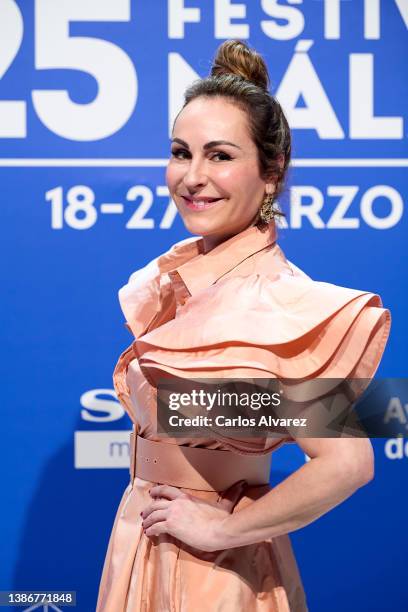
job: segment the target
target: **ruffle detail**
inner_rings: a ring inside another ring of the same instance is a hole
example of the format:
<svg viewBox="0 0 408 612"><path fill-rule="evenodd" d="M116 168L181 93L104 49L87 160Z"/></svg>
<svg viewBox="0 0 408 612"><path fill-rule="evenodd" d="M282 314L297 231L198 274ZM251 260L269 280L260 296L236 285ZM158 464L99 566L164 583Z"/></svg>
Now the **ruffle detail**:
<svg viewBox="0 0 408 612"><path fill-rule="evenodd" d="M177 312L176 318L136 339L134 347L142 371L151 384L156 385L161 377L172 376L183 378L269 378L307 380L318 377L332 379L356 378L363 379L357 394L364 390L378 368L390 330L391 316L388 309L383 308L380 296L373 293L313 280L306 276L279 274L272 278L258 274L242 277L238 276L222 279L204 292L199 292L190 298Z"/></svg>
<svg viewBox="0 0 408 612"><path fill-rule="evenodd" d="M174 293L170 286L174 284L174 280L171 282L167 273L177 266L196 254L199 249L196 238L190 237L175 243L170 250L152 260L147 265L131 274L127 283L119 291L118 295L121 308L126 320L126 325L136 338L154 327L160 325L163 321L175 317L175 305L173 301Z"/></svg>
<svg viewBox="0 0 408 612"><path fill-rule="evenodd" d="M143 268L132 273L127 284L120 289L118 295L121 308L131 332L137 337L146 331L151 323L160 307L160 271L158 267L158 257Z"/></svg>

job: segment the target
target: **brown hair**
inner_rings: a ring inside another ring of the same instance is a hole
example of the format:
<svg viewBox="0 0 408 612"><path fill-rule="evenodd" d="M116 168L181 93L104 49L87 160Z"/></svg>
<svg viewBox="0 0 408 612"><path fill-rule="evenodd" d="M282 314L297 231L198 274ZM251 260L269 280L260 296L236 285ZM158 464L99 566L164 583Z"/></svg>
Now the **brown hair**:
<svg viewBox="0 0 408 612"><path fill-rule="evenodd" d="M225 96L247 113L250 132L258 151L259 169L261 177L265 179L276 177L272 204L283 191L285 178L291 155L291 134L287 120L279 103L268 91L269 83L268 69L261 55L245 43L238 40L228 40L221 44L217 50L209 76L196 81L186 90L184 107L194 99L200 96L214 97ZM273 210L276 215L287 216L275 206Z"/></svg>

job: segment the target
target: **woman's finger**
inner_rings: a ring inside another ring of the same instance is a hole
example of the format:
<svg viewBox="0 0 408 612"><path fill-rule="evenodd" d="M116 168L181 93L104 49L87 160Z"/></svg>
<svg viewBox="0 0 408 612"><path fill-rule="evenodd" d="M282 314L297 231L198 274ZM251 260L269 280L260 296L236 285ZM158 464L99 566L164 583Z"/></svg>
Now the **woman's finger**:
<svg viewBox="0 0 408 612"><path fill-rule="evenodd" d="M160 521L155 523L145 530L145 535L149 537L154 536L158 536L161 534L167 534L168 532L168 527L166 522L164 521Z"/></svg>
<svg viewBox="0 0 408 612"><path fill-rule="evenodd" d="M145 530L146 530L152 525L158 522L165 521L167 517L167 509L159 509L161 510L156 510L150 513L148 517L143 520L142 525L144 529ZM145 534L148 535L148 533Z"/></svg>
<svg viewBox="0 0 408 612"><path fill-rule="evenodd" d="M169 499L175 499L181 496L186 496L186 494L176 487L169 485L161 484L163 485L154 485L149 491L150 495L154 498L159 497L163 497Z"/></svg>
<svg viewBox="0 0 408 612"><path fill-rule="evenodd" d="M160 510L167 509L169 505L171 502L171 500L163 499L157 499L159 500L155 500L148 505L144 509L141 513L142 518L146 518L150 513L156 510Z"/></svg>

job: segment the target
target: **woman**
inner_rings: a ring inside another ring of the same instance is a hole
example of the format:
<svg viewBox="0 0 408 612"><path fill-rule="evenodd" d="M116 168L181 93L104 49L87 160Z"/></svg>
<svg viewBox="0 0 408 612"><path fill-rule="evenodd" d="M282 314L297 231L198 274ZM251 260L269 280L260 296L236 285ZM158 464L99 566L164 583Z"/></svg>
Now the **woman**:
<svg viewBox="0 0 408 612"><path fill-rule="evenodd" d="M259 437L243 439L213 436L206 438L158 438L156 427L157 384L161 376L184 378L278 378L309 379L313 377L370 379L378 367L389 332L391 316L375 294L314 281L286 259L276 240L274 200L281 192L291 153L290 129L278 103L268 92L268 71L261 57L240 41L228 41L220 46L210 76L193 84L187 91L185 104L175 121L167 177L168 188L188 231L201 237L185 239L133 275L118 294L128 327L136 339L121 356L114 372L115 390L135 426L131 454L131 480L122 497L112 531L100 585L97 612L257 610L303 612L308 608L288 533L305 526L339 504L373 477L373 451L368 438ZM271 452L286 442L295 442L312 459L274 488L268 485Z"/></svg>

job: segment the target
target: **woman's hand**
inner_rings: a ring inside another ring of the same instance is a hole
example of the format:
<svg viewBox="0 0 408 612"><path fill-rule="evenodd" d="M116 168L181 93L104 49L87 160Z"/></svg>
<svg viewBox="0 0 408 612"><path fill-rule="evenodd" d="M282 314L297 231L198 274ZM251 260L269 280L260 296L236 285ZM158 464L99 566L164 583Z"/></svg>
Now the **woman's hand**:
<svg viewBox="0 0 408 612"><path fill-rule="evenodd" d="M218 502L208 502L186 493L176 487L168 485L155 485L149 490L153 500L144 510L141 514L143 518L143 527L147 536L156 536L163 533L169 534L187 544L200 550L211 552L224 549L224 525L239 498L246 483L245 481L239 481L225 491Z"/></svg>

